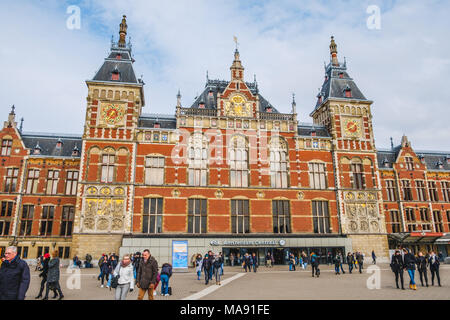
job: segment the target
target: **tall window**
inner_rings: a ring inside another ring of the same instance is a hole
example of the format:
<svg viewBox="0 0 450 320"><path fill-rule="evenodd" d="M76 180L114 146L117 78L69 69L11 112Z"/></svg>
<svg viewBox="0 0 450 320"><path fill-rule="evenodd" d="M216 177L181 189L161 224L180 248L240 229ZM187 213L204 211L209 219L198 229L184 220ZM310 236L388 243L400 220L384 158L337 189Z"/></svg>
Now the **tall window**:
<svg viewBox="0 0 450 320"><path fill-rule="evenodd" d="M412 197L411 184L409 180L402 180L401 183L402 184L403 198L404 201L412 201L413 199Z"/></svg>
<svg viewBox="0 0 450 320"><path fill-rule="evenodd" d="M418 181L415 181L417 187L418 197L419 201L427 201L426 190L425 184L424 181L420 180L416 180Z"/></svg>
<svg viewBox="0 0 450 320"><path fill-rule="evenodd" d="M31 194L33 194L37 192L38 182L39 176L39 172L41 172L37 169L29 169L28 171L27 182L26 193Z"/></svg>
<svg viewBox="0 0 450 320"><path fill-rule="evenodd" d="M270 160L271 182L271 187L276 188L288 188L288 162L287 147L284 141L280 139L273 139L270 148Z"/></svg>
<svg viewBox="0 0 450 320"><path fill-rule="evenodd" d="M450 202L450 182L446 181L442 181L441 184L442 188L443 198L445 202Z"/></svg>
<svg viewBox="0 0 450 320"><path fill-rule="evenodd" d="M59 177L59 171L55 170L49 170L48 172L46 190L46 194L54 195L57 194L57 189Z"/></svg>
<svg viewBox="0 0 450 320"><path fill-rule="evenodd" d="M326 179L325 164L319 163L309 163L309 171L310 187L314 189L326 189L327 185L326 183Z"/></svg>
<svg viewBox="0 0 450 320"><path fill-rule="evenodd" d="M22 212L21 220L20 223L19 236L27 236L31 235L33 218L34 214L34 206L32 205L23 205Z"/></svg>
<svg viewBox="0 0 450 320"><path fill-rule="evenodd" d="M4 140L2 140L1 152L1 156L9 156L11 154L12 140L6 139Z"/></svg>
<svg viewBox="0 0 450 320"><path fill-rule="evenodd" d="M189 185L194 186L207 186L207 163L208 159L207 148L206 140L203 135L199 133L194 133L190 138L189 157L188 180Z"/></svg>
<svg viewBox="0 0 450 320"><path fill-rule="evenodd" d="M13 207L14 203L12 202L3 201L1 202L0 223L0 236L4 236L8 235L10 226Z"/></svg>
<svg viewBox="0 0 450 320"><path fill-rule="evenodd" d="M401 231L401 224L399 212L396 210L391 210L390 213L391 221L392 233L400 233Z"/></svg>
<svg viewBox="0 0 450 320"><path fill-rule="evenodd" d="M447 221L448 229L450 229L450 210L448 210L446 211Z"/></svg>
<svg viewBox="0 0 450 320"><path fill-rule="evenodd" d="M188 199L188 233L192 233L196 234L205 233L207 232L207 199Z"/></svg>
<svg viewBox="0 0 450 320"><path fill-rule="evenodd" d="M427 231L431 231L431 220L428 208L420 208L419 210L420 216L422 223L422 230Z"/></svg>
<svg viewBox="0 0 450 320"><path fill-rule="evenodd" d="M50 236L52 233L54 214L54 206L44 206L43 209L41 219L40 232L40 236Z"/></svg>
<svg viewBox="0 0 450 320"><path fill-rule="evenodd" d="M436 183L435 181L428 181L428 186L430 198L430 201L434 202L438 202L439 201L438 194L437 190Z"/></svg>
<svg viewBox="0 0 450 320"><path fill-rule="evenodd" d="M164 183L164 176L165 158L163 157L158 157L152 156L150 157L146 157L145 162L145 184L150 185L163 185Z"/></svg>
<svg viewBox="0 0 450 320"><path fill-rule="evenodd" d="M143 233L162 233L163 219L163 198L145 198L144 201L143 225Z"/></svg>
<svg viewBox="0 0 450 320"><path fill-rule="evenodd" d="M249 173L248 170L248 151L246 146L246 142L245 138L241 137L236 137L232 140L229 151L230 173L230 183L231 187L249 187L248 178Z"/></svg>
<svg viewBox="0 0 450 320"><path fill-rule="evenodd" d="M405 208L405 213L408 231L408 232L412 232L417 230L416 219L415 213L413 208Z"/></svg>
<svg viewBox="0 0 450 320"><path fill-rule="evenodd" d="M231 200L231 233L250 233L249 216L249 200Z"/></svg>
<svg viewBox="0 0 450 320"><path fill-rule="evenodd" d="M414 170L414 165L413 158L411 157L405 157L406 167L406 169L410 171Z"/></svg>
<svg viewBox="0 0 450 320"><path fill-rule="evenodd" d="M397 201L395 186L395 181L393 180L386 180L386 184L387 198L388 201Z"/></svg>
<svg viewBox="0 0 450 320"><path fill-rule="evenodd" d="M289 201L285 200L272 200L273 223L273 233L291 233L290 212L290 205Z"/></svg>
<svg viewBox="0 0 450 320"><path fill-rule="evenodd" d="M433 214L435 226L435 231L440 233L444 232L442 217L441 211L437 210L433 211Z"/></svg>
<svg viewBox="0 0 450 320"><path fill-rule="evenodd" d="M115 160L115 156L110 154L105 154L107 155L102 155L101 176L101 182L113 182L114 176Z"/></svg>
<svg viewBox="0 0 450 320"><path fill-rule="evenodd" d="M65 190L65 194L68 195L76 195L77 193L77 188L79 173L78 171L69 171L68 170L67 175Z"/></svg>
<svg viewBox="0 0 450 320"><path fill-rule="evenodd" d="M61 222L60 232L60 236L71 236L72 234L73 229L74 213L74 207L72 206L64 206L63 208Z"/></svg>
<svg viewBox="0 0 450 320"><path fill-rule="evenodd" d="M16 191L19 168L7 168L6 171L5 183L4 188L4 192L11 193L15 192Z"/></svg>
<svg viewBox="0 0 450 320"><path fill-rule="evenodd" d="M312 207L313 223L314 233L318 233L322 234L327 233L331 233L330 226L330 219L328 207L328 202L326 201L312 201Z"/></svg>
<svg viewBox="0 0 450 320"><path fill-rule="evenodd" d="M354 163L352 165L351 163L351 168L353 180L353 188L361 190L361 189L365 189L365 183L363 170L363 166L362 164Z"/></svg>

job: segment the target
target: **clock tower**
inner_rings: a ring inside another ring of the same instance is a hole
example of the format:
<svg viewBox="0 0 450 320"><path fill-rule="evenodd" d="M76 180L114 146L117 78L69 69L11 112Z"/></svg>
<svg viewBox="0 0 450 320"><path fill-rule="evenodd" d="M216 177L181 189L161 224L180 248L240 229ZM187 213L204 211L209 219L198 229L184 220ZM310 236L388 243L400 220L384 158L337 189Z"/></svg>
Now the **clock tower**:
<svg viewBox="0 0 450 320"><path fill-rule="evenodd" d="M315 109L311 114L315 123L326 126L332 137L333 145L333 158L335 171L338 205L339 203L340 232L351 237L354 251L360 251L369 256L373 249L378 256L388 257L388 246L385 227L380 179L377 164L377 157L373 132L371 107L373 102L367 99L360 90L353 79L348 74L346 61L339 62L336 42L332 36L330 47L330 62L325 68L324 82L318 95Z"/></svg>
<svg viewBox="0 0 450 320"><path fill-rule="evenodd" d="M98 248L109 252L116 252L121 244L123 234L131 233L132 213L133 204L136 143L135 137L139 119L144 102L143 81L136 78L133 66L134 61L130 43L126 43L128 24L124 15L120 26L119 39L117 43L112 40L110 52L103 64L92 80L86 81L88 89L86 117L84 129L77 202L74 224L73 246L76 254L83 257L87 252L94 256L101 254Z"/></svg>

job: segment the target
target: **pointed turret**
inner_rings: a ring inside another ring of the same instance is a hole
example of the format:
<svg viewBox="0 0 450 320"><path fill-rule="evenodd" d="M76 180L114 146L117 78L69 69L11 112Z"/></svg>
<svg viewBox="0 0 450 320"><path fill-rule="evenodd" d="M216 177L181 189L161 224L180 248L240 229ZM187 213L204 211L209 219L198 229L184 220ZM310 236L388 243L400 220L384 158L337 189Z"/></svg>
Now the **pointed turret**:
<svg viewBox="0 0 450 320"><path fill-rule="evenodd" d="M236 49L234 55L234 60L232 66L230 67L231 73L231 80L242 80L243 82L244 76L244 68L240 60L240 55L238 49Z"/></svg>
<svg viewBox="0 0 450 320"><path fill-rule="evenodd" d="M9 128L13 127L16 128L17 126L17 122L15 120L15 107L16 106L12 105L11 110L8 116L8 120L4 122L4 126L5 128L9 127Z"/></svg>
<svg viewBox="0 0 450 320"><path fill-rule="evenodd" d="M126 41L127 29L128 27L126 21L126 15L123 15L123 17L122 21L120 25L119 37L118 46L122 48L125 47L126 47Z"/></svg>
<svg viewBox="0 0 450 320"><path fill-rule="evenodd" d="M339 66L339 64L337 54L337 45L334 39L334 36L331 37L330 52L331 58L331 62L333 66Z"/></svg>

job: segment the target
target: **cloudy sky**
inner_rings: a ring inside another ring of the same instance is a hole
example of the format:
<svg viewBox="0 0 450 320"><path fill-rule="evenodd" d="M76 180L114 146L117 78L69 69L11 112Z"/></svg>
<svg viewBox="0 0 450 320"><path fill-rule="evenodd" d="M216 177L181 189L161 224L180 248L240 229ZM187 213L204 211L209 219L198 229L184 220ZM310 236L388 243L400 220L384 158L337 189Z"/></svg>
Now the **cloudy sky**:
<svg viewBox="0 0 450 320"><path fill-rule="evenodd" d="M0 52L2 79L0 89L2 117L6 119L11 105L15 104L18 117L25 117L24 131L81 133L85 115L87 87L84 81L92 78L108 52L112 34L117 38L120 21L123 14L128 16L128 34L132 39L136 74L144 77L146 100L145 113L174 113L177 90L181 89L183 105L188 106L204 88L207 69L210 78L228 80L234 49L233 35L237 36L246 79L251 82L256 74L261 94L282 112L290 112L291 93L295 92L300 122L313 122L310 118L324 74L323 63L329 61L329 43L331 34L336 38L340 60L347 58L349 72L367 98L374 100L373 117L377 148L390 147L389 136L398 144L403 134L408 136L414 148L422 150L450 150L450 91L444 83L450 72L450 43L448 39L450 2L446 0L397 0L343 0L279 0L275 1L247 0L206 1L196 0L147 1L49 0L0 1L2 40ZM80 7L81 28L67 29L68 8L71 4ZM366 11L371 4L380 7L380 29L373 29L372 13Z"/></svg>

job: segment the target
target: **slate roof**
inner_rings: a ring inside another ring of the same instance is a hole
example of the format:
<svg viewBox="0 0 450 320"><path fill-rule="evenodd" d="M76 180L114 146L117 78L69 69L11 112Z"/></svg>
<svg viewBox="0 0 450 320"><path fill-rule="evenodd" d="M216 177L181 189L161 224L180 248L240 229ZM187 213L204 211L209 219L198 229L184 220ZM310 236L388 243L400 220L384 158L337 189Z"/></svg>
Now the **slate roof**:
<svg viewBox="0 0 450 320"><path fill-rule="evenodd" d="M140 118L139 117L138 127L143 128L154 128L155 123L159 123L161 129L176 129L176 119L175 115L153 114L142 114Z"/></svg>
<svg viewBox="0 0 450 320"><path fill-rule="evenodd" d="M415 150L416 155L420 158L424 159L427 169L427 170L438 171L450 171L450 164L448 160L450 159L450 152L431 151L427 151ZM401 146L398 146L393 149L380 149L377 151L378 165L380 169L392 168L397 158L398 154L401 149ZM439 166L441 163L442 167ZM387 162L387 165L384 163Z"/></svg>
<svg viewBox="0 0 450 320"><path fill-rule="evenodd" d="M82 136L80 135L61 134L41 133L31 133L23 132L21 136L26 148L31 150L30 153L32 155L35 148L39 146L41 150L40 154L36 156L51 156L62 157L79 158L81 154L82 142ZM72 156L73 151L76 147L79 151L77 156ZM62 148L57 148L58 141L62 141Z"/></svg>
<svg viewBox="0 0 450 320"><path fill-rule="evenodd" d="M199 108L200 103L205 103L205 109L217 109L217 94L220 93L222 94L228 85L230 81L218 80L212 80L208 79L206 83L204 91L197 97L191 107L192 108ZM263 97L259 93L258 88L256 83L252 83L246 82L247 86L253 95L257 95L259 97L260 107L260 112L266 112L266 107L272 107L272 113L279 113L279 111L274 107Z"/></svg>
<svg viewBox="0 0 450 320"><path fill-rule="evenodd" d="M317 103L314 110L318 109L325 101L331 98L340 99L359 100L368 101L354 81L349 75L347 71L347 66L346 62L337 66L336 66L331 63L326 67L325 74L325 79L321 89L319 93ZM351 91L352 97L348 99L345 95L345 91L348 87ZM322 96L322 99L320 103L319 96Z"/></svg>
<svg viewBox="0 0 450 320"><path fill-rule="evenodd" d="M300 123L298 126L298 135L301 136L313 136L313 132L315 132L315 137L327 138L331 137L326 127L324 126L314 124L306 123Z"/></svg>
<svg viewBox="0 0 450 320"><path fill-rule="evenodd" d="M131 47L120 48L114 45L111 47L111 51L109 55L105 60L103 64L96 74L92 80L97 81L105 81L123 83L132 83L136 84L141 83L136 77L133 67L134 60L131 56ZM119 72L119 80L112 80L112 74L115 70ZM119 59L115 57L120 54L121 58Z"/></svg>

